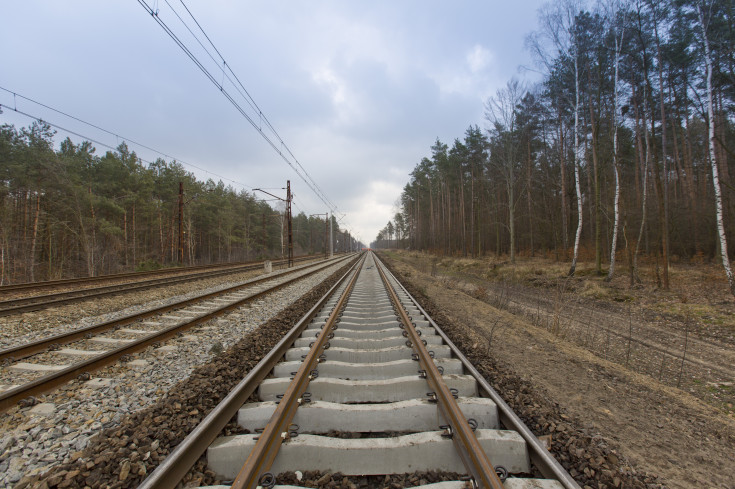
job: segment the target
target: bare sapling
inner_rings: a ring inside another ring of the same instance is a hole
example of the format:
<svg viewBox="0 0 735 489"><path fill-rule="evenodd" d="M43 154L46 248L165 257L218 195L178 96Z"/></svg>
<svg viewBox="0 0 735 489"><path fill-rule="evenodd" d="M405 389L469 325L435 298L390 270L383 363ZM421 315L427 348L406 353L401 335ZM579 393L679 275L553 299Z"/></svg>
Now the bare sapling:
<svg viewBox="0 0 735 489"><path fill-rule="evenodd" d="M661 361L658 378L659 382L662 381L662 378L664 370L666 358L666 352L662 352Z"/></svg>
<svg viewBox="0 0 735 489"><path fill-rule="evenodd" d="M558 336L561 330L561 324L563 317L562 311L563 311L566 301L566 293L568 286L568 277L559 282L553 306L550 331L553 335Z"/></svg>
<svg viewBox="0 0 735 489"><path fill-rule="evenodd" d="M497 318L488 329L486 329L485 339L487 343L487 356L489 357L491 354L492 346L494 337L507 327L507 323L502 322L500 318Z"/></svg>
<svg viewBox="0 0 735 489"><path fill-rule="evenodd" d="M629 365L631 351L632 335L632 312L630 302L628 305L629 329L627 341L626 361L625 365L627 369Z"/></svg>
<svg viewBox="0 0 735 489"><path fill-rule="evenodd" d="M683 375L684 366L686 358L688 343L688 335L689 331L690 323L689 309L687 308L686 312L685 321L685 333L684 346L680 366L679 374L677 384L677 388L681 387L681 383Z"/></svg>

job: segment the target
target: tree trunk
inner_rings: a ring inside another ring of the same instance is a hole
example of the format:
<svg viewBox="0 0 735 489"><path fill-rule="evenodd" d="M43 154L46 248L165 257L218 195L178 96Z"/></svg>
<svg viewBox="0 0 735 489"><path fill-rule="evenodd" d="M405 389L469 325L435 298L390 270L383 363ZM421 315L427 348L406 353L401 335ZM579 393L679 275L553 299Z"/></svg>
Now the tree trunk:
<svg viewBox="0 0 735 489"><path fill-rule="evenodd" d="M594 236L595 258L595 269L597 275L602 275L602 270L601 266L602 260L601 237L601 228L600 193L600 187L598 163L597 149L598 137L598 129L595 117L595 113L592 103L592 97L590 97L589 105L590 109L590 120L592 136L592 150L593 172L593 190L594 194L593 211L595 222Z"/></svg>
<svg viewBox="0 0 735 489"><path fill-rule="evenodd" d="M668 165L666 141L666 117L664 99L663 72L660 43L658 32L658 22L654 20L654 28L657 47L657 51L659 78L659 85L662 151L663 179L662 185L659 181L658 176L658 168L656 168L656 182L659 187L662 194L660 198L662 202L662 209L660 212L662 220L660 224L662 236L661 237L662 242L661 245L663 256L663 286L664 290L669 290L669 254L668 209ZM657 158L654 163L657 167Z"/></svg>
<svg viewBox="0 0 735 489"><path fill-rule="evenodd" d="M633 257L633 274L636 280L639 281L637 269L637 260L644 231L646 222L646 210L648 187L648 180L649 164L651 151L650 136L648 131L648 127L646 119L647 109L647 101L646 87L644 84L643 101L643 107L642 114L645 142L645 159L642 188L643 194L641 208L641 222L635 250Z"/></svg>
<svg viewBox="0 0 735 489"><path fill-rule="evenodd" d="M134 202L132 208L132 258L134 268L137 264L136 255L136 245L137 247L136 238L136 207Z"/></svg>
<svg viewBox="0 0 735 489"><path fill-rule="evenodd" d="M508 201L509 217L509 232L510 248L509 252L510 258L510 263L515 264L515 224L514 226L515 208L514 201L515 201L513 180L512 175L512 166L509 168L510 176L508 183L508 195L509 203Z"/></svg>
<svg viewBox="0 0 735 489"><path fill-rule="evenodd" d="M619 102L618 84L619 76L619 66L620 48L624 38L624 31L622 31L619 40L615 31L615 42L614 97L613 124L613 164L615 179L614 214L613 236L611 244L610 263L608 274L606 280L611 281L614 275L616 259L616 252L620 215L620 175L618 163L618 124Z"/></svg>
<svg viewBox="0 0 735 489"><path fill-rule="evenodd" d="M531 149L531 138L529 134L527 141L527 182L526 184L527 190L528 223L529 227L530 249L530 256L534 257L534 245L533 222L532 206L531 185L532 166Z"/></svg>
<svg viewBox="0 0 735 489"><path fill-rule="evenodd" d="M124 215L124 257L126 269L129 267L128 244L128 228L127 213L127 209L124 209L123 213Z"/></svg>
<svg viewBox="0 0 735 489"><path fill-rule="evenodd" d="M39 193L36 199L36 208L33 222L32 233L29 262L30 278L30 282L35 282L35 253L37 240L38 230L38 225L40 213L40 205L41 197Z"/></svg>
<svg viewBox="0 0 735 489"><path fill-rule="evenodd" d="M564 133L563 122L560 108L558 112L559 130L559 146L560 158L561 200L562 216L561 214L562 228L562 236L563 258L565 260L567 259L568 247L568 222L569 218L568 213L568 205L566 200L567 194L566 182L567 178L566 175L565 154Z"/></svg>
<svg viewBox="0 0 735 489"><path fill-rule="evenodd" d="M703 37L705 49L705 58L707 77L707 103L709 128L709 150L711 162L713 182L715 197L717 227L723 267L730 287L731 294L735 297L735 276L732 270L729 258L727 241L725 232L723 214L722 195L715 149L715 122L713 106L712 67L712 63L709 44L701 4L698 9L698 15Z"/></svg>
<svg viewBox="0 0 735 489"><path fill-rule="evenodd" d="M578 221L572 263L568 275L574 276L578 259L579 247L583 222L583 204L581 192L579 169L580 165L579 162L580 158L579 131L579 76L578 57L575 52L574 64L575 76L575 126L574 130L575 146L574 165L575 187L577 200L578 216Z"/></svg>
<svg viewBox="0 0 735 489"><path fill-rule="evenodd" d="M91 232L91 243L88 249L88 276L92 277L95 276L96 263L95 262L96 236L96 219L92 191L91 187L88 187L88 191L90 202L90 207L92 223L91 224L92 227Z"/></svg>

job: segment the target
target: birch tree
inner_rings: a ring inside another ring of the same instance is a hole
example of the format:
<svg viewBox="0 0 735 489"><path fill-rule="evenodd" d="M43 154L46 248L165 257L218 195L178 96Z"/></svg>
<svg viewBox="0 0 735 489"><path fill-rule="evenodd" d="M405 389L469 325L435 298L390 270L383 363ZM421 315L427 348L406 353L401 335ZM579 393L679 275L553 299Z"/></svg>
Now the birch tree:
<svg viewBox="0 0 735 489"><path fill-rule="evenodd" d="M613 35L615 48L614 55L614 82L613 89L614 93L613 108L613 166L615 178L614 212L613 236L611 241L610 262L607 278L608 281L612 280L615 271L616 255L616 251L620 218L620 170L618 164L618 148L619 108L620 104L619 99L619 71L621 50L625 37L625 18L621 16L620 0L612 0L608 5L608 17Z"/></svg>
<svg viewBox="0 0 735 489"><path fill-rule="evenodd" d="M575 30L576 26L575 17L582 10L583 2L576 0L565 0L561 2L545 4L539 11L539 21L541 29L527 38L526 43L539 64L544 68L547 73L554 71L556 63L560 60L571 63L574 75L574 101L567 100L567 104L573 108L574 116L574 168L575 190L577 201L578 218L572 262L569 272L570 277L574 275L579 254L579 246L583 222L583 205L580 178L580 171L581 150L579 132L580 80L579 46Z"/></svg>
<svg viewBox="0 0 735 489"><path fill-rule="evenodd" d="M722 192L715 148L715 121L713 105L713 87L712 82L713 70L708 30L711 18L712 10L711 4L707 6L705 0L697 3L697 12L704 48L704 59L706 67L706 82L707 100L709 155L711 163L713 184L715 195L716 218L722 264L728 281L731 293L735 296L735 281L728 254L728 248L723 216Z"/></svg>

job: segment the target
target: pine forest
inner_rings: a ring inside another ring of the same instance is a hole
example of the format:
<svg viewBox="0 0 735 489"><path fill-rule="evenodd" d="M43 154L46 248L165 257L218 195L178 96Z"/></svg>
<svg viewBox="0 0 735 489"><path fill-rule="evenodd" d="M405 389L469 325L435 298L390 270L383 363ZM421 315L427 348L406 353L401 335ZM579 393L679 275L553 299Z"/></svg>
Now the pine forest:
<svg viewBox="0 0 735 489"><path fill-rule="evenodd" d="M594 261L596 274L629 273L631 284L638 280L642 264L655 268L660 287L669 288L669 268L673 262L720 262L734 295L735 282L729 260L735 250L735 187L731 176L735 170L735 4L730 0L709 2L632 0L628 1L599 1L589 9L574 1L552 2L539 11L539 29L526 37L526 47L536 59L532 70L543 73L540 83L531 85L514 78L485 101L483 126L473 125L452 142L436 140L427 156L417 163L401 195L399 212L378 235L374 247L397 246L455 256L499 255L514 263L519 256L545 256L569 263L569 274L573 276L578 260Z"/></svg>
<svg viewBox="0 0 735 489"><path fill-rule="evenodd" d="M115 150L98 157L91 142L75 145L68 137L54 150L54 132L47 123L34 122L30 127L18 129L10 125L0 126L0 232L1 284L15 283L153 269L169 266L219 263L283 257L287 254L287 236L284 204L262 195L257 195L211 180L199 181L179 163L161 159L146 165L123 143ZM325 216L307 216L301 211L293 219L294 256L325 252L327 223ZM334 251L343 251L352 238L341 230L333 217ZM179 229L179 188L183 189L181 233ZM273 191L286 196L286 189Z"/></svg>

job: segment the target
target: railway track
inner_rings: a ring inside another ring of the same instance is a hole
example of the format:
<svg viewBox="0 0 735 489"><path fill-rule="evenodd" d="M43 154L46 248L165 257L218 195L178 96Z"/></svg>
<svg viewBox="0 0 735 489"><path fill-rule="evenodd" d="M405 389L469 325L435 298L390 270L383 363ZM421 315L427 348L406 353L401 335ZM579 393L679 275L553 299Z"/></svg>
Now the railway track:
<svg viewBox="0 0 735 489"><path fill-rule="evenodd" d="M283 480L300 480L304 473L340 473L344 476L380 476L380 487L389 487L392 475L419 472L441 472L446 480L433 487L445 489L465 487L575 489L580 488L465 357L370 251L302 318L276 346L178 446L139 487L146 489L174 488L205 451L209 468L221 482L235 488L273 487ZM234 415L242 428L253 434L217 437ZM256 393L258 402L246 402Z"/></svg>
<svg viewBox="0 0 735 489"><path fill-rule="evenodd" d="M186 330L233 310L244 304L277 290L350 258L346 256L310 265L302 266L258 277L224 289L153 308L112 320L0 350L0 361L4 361L3 378L24 379L22 385L5 385L0 392L0 412L4 411L17 403L33 403L33 397L79 377L88 378L91 372L120 360L126 361L131 354L151 346L160 347L163 341L181 334ZM32 363L18 361L33 356ZM69 358L84 359L69 364ZM122 329L133 324L134 328Z"/></svg>
<svg viewBox="0 0 735 489"><path fill-rule="evenodd" d="M193 267L193 272L186 269L172 269L181 272L187 272L171 276L141 280L135 279L149 277L149 271L142 274L121 274L98 277L26 284L0 287L0 293L7 293L23 291L27 292L44 290L50 287L69 286L85 286L119 280L135 280L130 282L84 288L78 288L60 292L27 296L0 301L0 317L34 311L129 292L133 292L199 280L212 278L261 269L264 262L253 262L244 264L226 265L219 265L203 267ZM294 259L295 263L314 259L314 256L305 256ZM272 261L273 266L278 266L286 264L287 260Z"/></svg>

